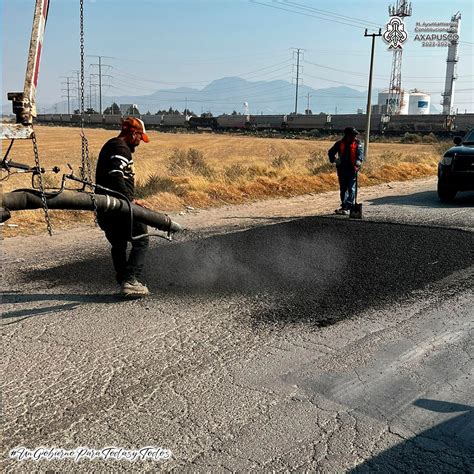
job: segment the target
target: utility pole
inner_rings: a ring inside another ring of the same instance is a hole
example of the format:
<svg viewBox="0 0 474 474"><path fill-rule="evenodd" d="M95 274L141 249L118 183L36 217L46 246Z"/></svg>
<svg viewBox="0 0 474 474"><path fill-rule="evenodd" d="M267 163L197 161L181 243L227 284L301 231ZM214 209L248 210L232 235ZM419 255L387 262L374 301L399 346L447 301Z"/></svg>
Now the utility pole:
<svg viewBox="0 0 474 474"><path fill-rule="evenodd" d="M294 113L297 114L298 102L298 95L299 83L300 79L299 76L300 71L300 67L303 68L300 65L300 55L303 55L303 50L300 48L293 48L293 58L294 60L296 54L297 63L296 66L296 80L295 101L295 109Z"/></svg>
<svg viewBox="0 0 474 474"><path fill-rule="evenodd" d="M91 75L90 73L88 82L89 88L89 109L93 109L96 113L97 103L97 88L98 84L92 82L92 73ZM93 90L94 92L94 100L93 97Z"/></svg>
<svg viewBox="0 0 474 474"><path fill-rule="evenodd" d="M62 82L61 84L65 84L66 85L66 89L60 89L63 91L67 93L67 95L66 96L62 95L62 97L67 97L67 110L68 116L70 113L70 82L69 82L71 78L68 76L61 76L61 78L65 78L66 80L66 82Z"/></svg>
<svg viewBox="0 0 474 474"><path fill-rule="evenodd" d="M371 121L371 100L372 88L373 70L375 47L375 38L382 36L381 30L380 28L378 33L368 34L367 29L365 29L364 37L372 37L371 53L370 68L369 76L368 93L367 101L366 118L367 116L366 125L365 135L364 152L364 157L367 158L368 154L370 133Z"/></svg>
<svg viewBox="0 0 474 474"><path fill-rule="evenodd" d="M77 92L78 96L77 101L78 99L78 106L79 114L81 111L81 103L80 96L81 98L80 91L80 71L78 70L72 70L70 71L76 73L77 79Z"/></svg>
<svg viewBox="0 0 474 474"><path fill-rule="evenodd" d="M310 97L311 97L309 92L308 91L307 98L307 114L309 114L310 108Z"/></svg>
<svg viewBox="0 0 474 474"><path fill-rule="evenodd" d="M101 61L101 57L99 55L98 59L99 77L99 112L101 115L102 111L102 73L101 69L102 69Z"/></svg>

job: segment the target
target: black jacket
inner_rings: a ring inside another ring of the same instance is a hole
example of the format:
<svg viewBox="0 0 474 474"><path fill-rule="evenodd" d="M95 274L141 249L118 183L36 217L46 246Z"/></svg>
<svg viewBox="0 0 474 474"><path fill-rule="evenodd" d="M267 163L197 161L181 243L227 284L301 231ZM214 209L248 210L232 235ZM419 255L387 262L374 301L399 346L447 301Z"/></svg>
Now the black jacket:
<svg viewBox="0 0 474 474"><path fill-rule="evenodd" d="M125 141L119 138L113 138L106 143L102 148L99 155L96 171L96 183L100 185L118 192L124 195L130 200L134 199L135 184L133 160L131 151ZM98 189L96 193L105 194Z"/></svg>

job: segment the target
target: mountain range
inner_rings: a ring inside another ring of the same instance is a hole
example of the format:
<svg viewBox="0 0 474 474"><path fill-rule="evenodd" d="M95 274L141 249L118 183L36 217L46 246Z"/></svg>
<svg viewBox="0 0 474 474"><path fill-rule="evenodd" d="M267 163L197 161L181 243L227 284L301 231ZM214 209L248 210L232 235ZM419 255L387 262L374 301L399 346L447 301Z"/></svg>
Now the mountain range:
<svg viewBox="0 0 474 474"><path fill-rule="evenodd" d="M172 89L162 89L148 95L111 95L103 96L102 101L103 110L114 102L118 104L137 104L139 111L143 114L149 111L153 114L158 110L166 110L170 108L181 110L187 108L197 114L204 112L210 112L214 115L236 111L240 113L245 113L244 103L247 103L251 114L286 114L295 111L295 85L283 80L265 81L250 81L237 77L225 77L211 82L202 89L183 87ZM314 89L305 85L300 85L298 92L298 113L303 113L308 106L308 93L310 107L313 113L350 114L357 113L359 108L365 112L366 107L367 93L345 86ZM54 104L38 104L38 110L42 113L67 113L67 102L62 101ZM376 104L379 90L373 90L372 104ZM2 112L10 113L11 107L6 106ZM70 108L78 108L75 101ZM432 107L431 113L437 113L436 109Z"/></svg>
<svg viewBox="0 0 474 474"><path fill-rule="evenodd" d="M211 82L202 89L183 87L172 89L162 89L148 95L111 95L103 96L102 101L103 110L114 102L118 104L136 104L141 114L149 111L153 114L158 110L166 110L170 108L181 110L187 108L199 115L203 112L210 112L216 115L234 112L245 113L245 101L251 114L285 114L295 111L295 85L283 80L265 81L250 81L237 77L225 77ZM357 109L366 109L367 94L346 86L315 89L305 85L300 85L298 92L298 112L303 114L308 105L308 93L309 97L310 109L315 113L357 113ZM67 110L67 104L63 101L46 108L45 113L63 112ZM372 100L376 99L377 90Z"/></svg>

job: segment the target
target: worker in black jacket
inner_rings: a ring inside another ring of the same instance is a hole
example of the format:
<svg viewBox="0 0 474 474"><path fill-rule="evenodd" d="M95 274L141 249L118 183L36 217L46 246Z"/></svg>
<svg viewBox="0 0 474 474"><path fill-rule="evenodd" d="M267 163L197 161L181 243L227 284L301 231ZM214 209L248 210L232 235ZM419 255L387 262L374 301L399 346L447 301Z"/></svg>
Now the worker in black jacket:
<svg viewBox="0 0 474 474"><path fill-rule="evenodd" d="M111 249L113 264L115 269L117 282L121 285L121 294L126 297L140 297L149 294L148 288L138 280L142 273L149 241L147 236L133 241L130 236L137 236L147 234L147 226L134 220L132 229L129 216L119 216L105 212L98 212L98 223L112 247ZM110 139L102 148L99 155L96 172L96 183L119 194L110 194L119 198L123 195L136 204L142 204L138 201L134 200L135 184L132 154L141 141L150 142L142 120L133 117L129 117L122 121L122 128L118 137ZM130 253L127 259L127 250L128 242L132 242ZM97 193L106 193L98 188Z"/></svg>
<svg viewBox="0 0 474 474"><path fill-rule="evenodd" d="M347 215L355 201L357 181L357 174L361 166L364 159L363 147L357 137L359 133L354 127L347 127L344 131L344 135L342 139L337 141L328 151L329 159L331 163L336 164L337 173L339 182L340 190L341 207L334 212L340 215Z"/></svg>

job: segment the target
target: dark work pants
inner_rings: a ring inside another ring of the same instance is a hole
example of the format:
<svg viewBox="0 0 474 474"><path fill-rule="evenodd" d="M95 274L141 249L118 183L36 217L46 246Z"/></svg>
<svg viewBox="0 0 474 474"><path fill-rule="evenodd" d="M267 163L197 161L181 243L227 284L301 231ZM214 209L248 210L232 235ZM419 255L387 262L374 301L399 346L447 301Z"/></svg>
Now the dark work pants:
<svg viewBox="0 0 474 474"><path fill-rule="evenodd" d="M149 243L149 237L145 237L137 240L131 240L130 235L130 224L128 218L107 216L99 214L98 219L99 226L105 233L107 239L111 245L111 253L117 281L120 285L123 281L137 279L141 276ZM135 236L147 234L147 226L134 220L132 234ZM127 247L129 242L131 242L131 249L127 260Z"/></svg>
<svg viewBox="0 0 474 474"><path fill-rule="evenodd" d="M350 210L353 205L355 200L356 188L356 172L352 169L338 167L337 172L339 183L340 190L341 206L343 209Z"/></svg>

